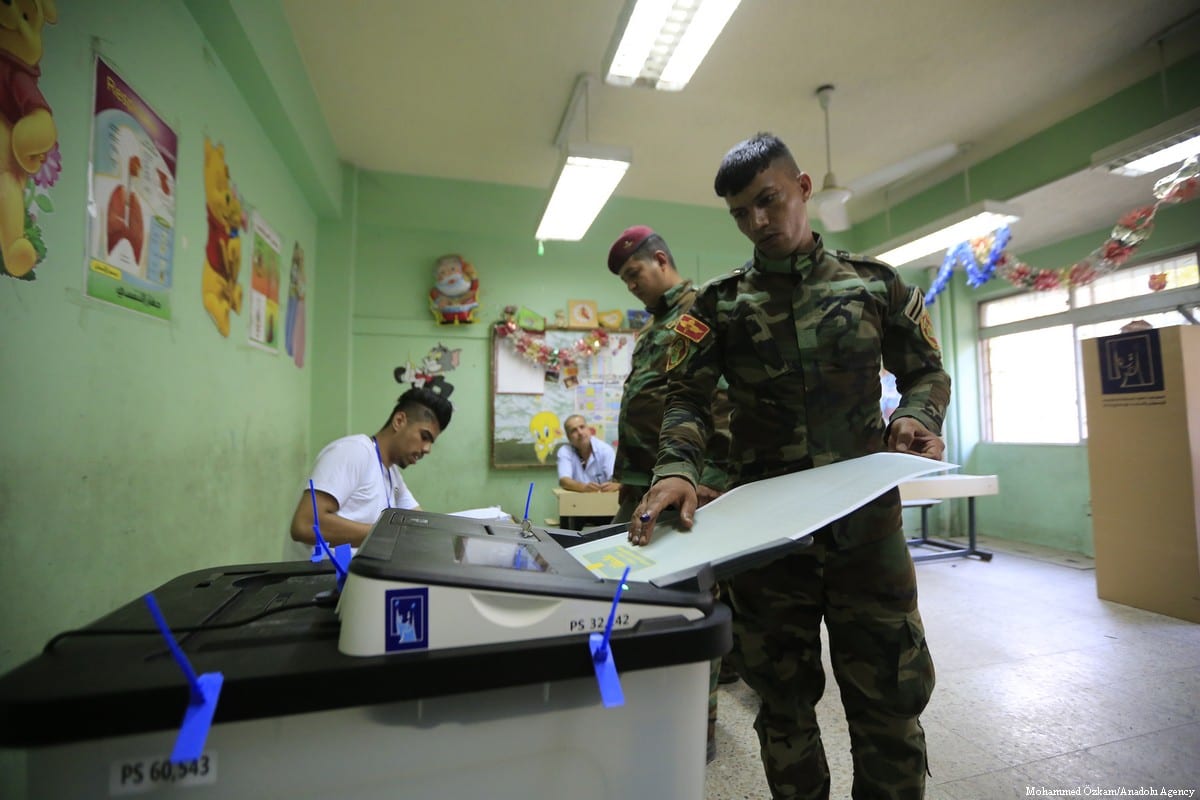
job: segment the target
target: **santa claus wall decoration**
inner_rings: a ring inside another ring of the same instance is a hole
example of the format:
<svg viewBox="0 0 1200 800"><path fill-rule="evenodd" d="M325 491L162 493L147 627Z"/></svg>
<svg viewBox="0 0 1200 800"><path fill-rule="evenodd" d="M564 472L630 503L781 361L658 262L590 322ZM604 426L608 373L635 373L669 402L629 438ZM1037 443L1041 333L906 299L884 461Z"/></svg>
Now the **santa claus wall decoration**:
<svg viewBox="0 0 1200 800"><path fill-rule="evenodd" d="M478 305L479 281L475 268L460 255L450 254L438 258L435 267L435 286L429 293L431 311L438 322L444 324L474 323Z"/></svg>

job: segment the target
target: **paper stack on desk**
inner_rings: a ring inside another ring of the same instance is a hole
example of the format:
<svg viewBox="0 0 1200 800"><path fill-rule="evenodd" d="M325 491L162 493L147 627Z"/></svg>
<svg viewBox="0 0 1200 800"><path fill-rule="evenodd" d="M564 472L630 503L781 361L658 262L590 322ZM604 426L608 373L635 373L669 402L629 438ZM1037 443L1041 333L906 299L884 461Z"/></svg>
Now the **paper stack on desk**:
<svg viewBox="0 0 1200 800"><path fill-rule="evenodd" d="M880 453L738 486L697 511L692 529L685 531L660 521L648 546L631 547L624 532L568 548L568 552L596 575L618 579L626 565L631 568L630 580L660 582L710 563L714 568L731 561L743 562L755 554L793 545L803 538L911 478L956 468L953 464L901 453Z"/></svg>

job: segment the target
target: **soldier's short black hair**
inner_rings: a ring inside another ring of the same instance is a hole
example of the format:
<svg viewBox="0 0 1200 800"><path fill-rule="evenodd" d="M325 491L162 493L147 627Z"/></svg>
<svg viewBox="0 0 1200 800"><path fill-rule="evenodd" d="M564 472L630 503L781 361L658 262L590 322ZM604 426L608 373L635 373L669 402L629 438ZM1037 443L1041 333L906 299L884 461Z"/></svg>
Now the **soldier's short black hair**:
<svg viewBox="0 0 1200 800"><path fill-rule="evenodd" d="M402 411L408 416L429 421L436 419L442 432L450 425L453 408L450 402L442 396L427 388L414 386L400 396L385 425L390 425L396 413Z"/></svg>
<svg viewBox="0 0 1200 800"><path fill-rule="evenodd" d="M675 262L672 254L664 239L656 233L647 237L630 255L626 261L633 258L650 258L655 251L660 250L664 252L671 267L676 268ZM613 273L618 274L619 270Z"/></svg>
<svg viewBox="0 0 1200 800"><path fill-rule="evenodd" d="M797 167L789 148L777 137L768 132L759 132L752 137L737 144L723 157L714 182L714 188L716 195L723 198L742 191L753 181L756 176L778 159L786 159L790 166Z"/></svg>

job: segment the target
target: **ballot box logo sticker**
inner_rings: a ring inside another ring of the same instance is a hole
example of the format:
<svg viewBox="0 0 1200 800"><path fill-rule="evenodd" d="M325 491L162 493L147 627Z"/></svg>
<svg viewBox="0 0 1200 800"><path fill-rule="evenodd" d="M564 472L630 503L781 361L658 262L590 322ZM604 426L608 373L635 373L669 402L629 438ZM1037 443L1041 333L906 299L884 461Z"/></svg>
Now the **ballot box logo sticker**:
<svg viewBox="0 0 1200 800"><path fill-rule="evenodd" d="M388 590L385 595L386 613L385 652L394 652L428 648L428 588L419 588Z"/></svg>
<svg viewBox="0 0 1200 800"><path fill-rule="evenodd" d="M1103 395L1153 392L1160 392L1164 390L1161 350L1158 330L1153 329L1101 338L1100 343L1101 371L1101 389Z"/></svg>

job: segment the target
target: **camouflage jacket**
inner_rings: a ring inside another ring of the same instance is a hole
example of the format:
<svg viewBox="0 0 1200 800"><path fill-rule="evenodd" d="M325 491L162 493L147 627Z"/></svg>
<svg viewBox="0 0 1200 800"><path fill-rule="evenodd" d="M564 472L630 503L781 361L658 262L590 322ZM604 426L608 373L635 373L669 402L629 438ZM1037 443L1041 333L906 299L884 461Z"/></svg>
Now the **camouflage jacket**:
<svg viewBox="0 0 1200 800"><path fill-rule="evenodd" d="M654 317L639 331L632 356L632 366L624 385L619 416L617 453L613 479L624 484L648 487L658 454L659 431L663 416L667 385L667 352L669 343L674 337L673 328L679 317L690 309L696 297L696 290L691 281L685 280L666 291L653 311ZM718 404L706 449L707 456L699 478L701 484L724 490L728 484L729 414Z"/></svg>
<svg viewBox="0 0 1200 800"><path fill-rule="evenodd" d="M654 477L682 476L696 483L710 421L709 398L722 374L730 385L733 486L885 450L885 427L880 408L880 364L896 376L901 399L891 418L912 417L939 434L951 390L920 289L908 286L891 266L874 260L825 251L818 236L815 250L782 262L769 262L757 253L754 261L701 287L691 311L678 321L670 344L667 401ZM869 542L900 528L899 492L892 491L834 524L833 535L843 545Z"/></svg>

